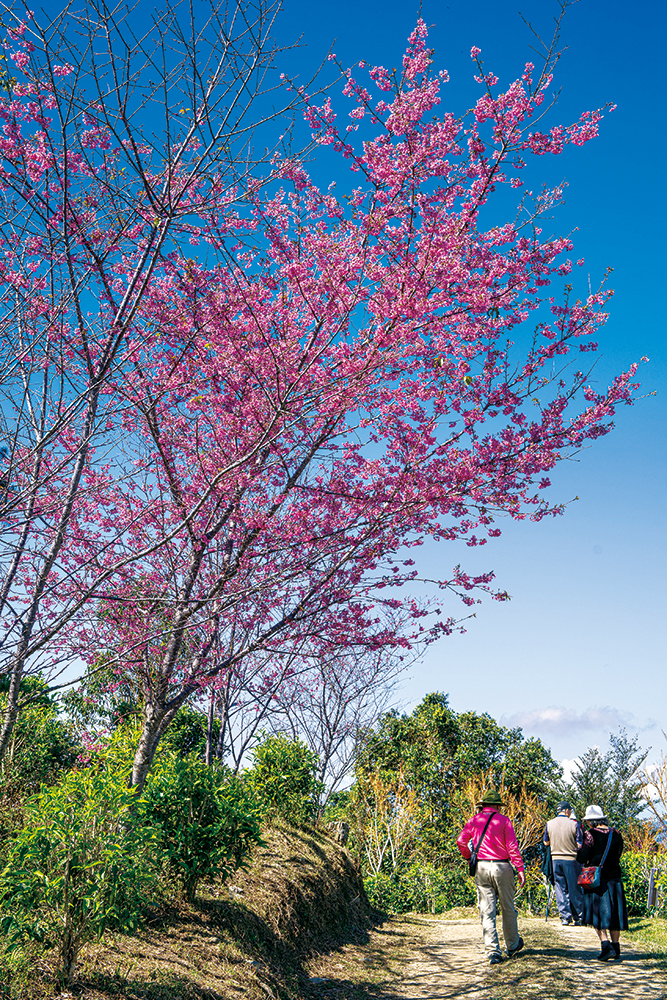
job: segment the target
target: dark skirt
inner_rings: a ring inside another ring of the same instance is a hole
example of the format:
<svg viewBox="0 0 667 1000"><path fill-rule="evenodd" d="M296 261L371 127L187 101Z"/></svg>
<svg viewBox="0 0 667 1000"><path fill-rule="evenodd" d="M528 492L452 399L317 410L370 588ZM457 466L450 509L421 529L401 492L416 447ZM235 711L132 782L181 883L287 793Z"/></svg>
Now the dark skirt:
<svg viewBox="0 0 667 1000"><path fill-rule="evenodd" d="M614 880L606 883L595 889L584 888L582 921L584 925L591 926L599 929L618 930L628 930L627 906L622 881Z"/></svg>

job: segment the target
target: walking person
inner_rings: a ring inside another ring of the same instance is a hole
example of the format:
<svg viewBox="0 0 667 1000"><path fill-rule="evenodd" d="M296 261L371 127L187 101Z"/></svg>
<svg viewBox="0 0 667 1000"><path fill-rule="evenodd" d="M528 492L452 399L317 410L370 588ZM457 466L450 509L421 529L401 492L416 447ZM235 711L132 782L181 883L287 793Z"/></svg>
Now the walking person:
<svg viewBox="0 0 667 1000"><path fill-rule="evenodd" d="M553 881L558 912L563 925L573 924L581 927L582 919L583 893L577 881L579 876L581 865L576 861L578 849L582 846L583 834L580 824L574 819L571 804L567 801L562 801L557 808L557 815L547 823L543 840L544 844L550 847L553 869Z"/></svg>
<svg viewBox="0 0 667 1000"><path fill-rule="evenodd" d="M463 857L469 862L474 851L477 859L476 870L474 874L477 890L477 903L480 914L484 944L491 965L501 962L502 956L496 926L497 909L500 905L505 946L509 957L516 955L524 946L523 938L519 935L516 908L514 903L515 891L515 878L513 864L521 886L525 881L524 866L513 826L509 818L501 813L502 799L496 790L490 790L485 793L478 804L478 812L466 823L457 839L457 846Z"/></svg>
<svg viewBox="0 0 667 1000"><path fill-rule="evenodd" d="M623 850L623 837L618 831L610 827L602 809L597 805L589 805L583 818L588 826L581 848L577 851L577 860L584 866L600 867L599 886L583 884L583 923L596 929L601 945L601 951L597 958L602 961L620 960L620 931L628 929L628 918L620 865L620 857ZM582 878L587 874L584 868Z"/></svg>

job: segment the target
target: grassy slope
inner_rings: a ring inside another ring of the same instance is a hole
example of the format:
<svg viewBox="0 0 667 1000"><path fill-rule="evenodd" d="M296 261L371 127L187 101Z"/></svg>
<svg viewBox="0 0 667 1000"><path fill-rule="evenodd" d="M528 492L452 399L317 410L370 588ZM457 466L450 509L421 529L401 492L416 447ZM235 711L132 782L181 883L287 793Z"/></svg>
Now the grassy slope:
<svg viewBox="0 0 667 1000"><path fill-rule="evenodd" d="M270 996L293 1000L303 997L307 984L303 961L322 949L366 941L371 917L358 874L348 854L322 834L298 829L276 828L265 832L266 847L256 850L249 870L238 873L228 886L217 885L203 886L194 907L175 901L135 936L107 934L102 942L85 948L74 993L88 1000L108 1000L113 997L135 1000L227 1000L238 997L256 1000ZM40 1000L61 995L55 987L51 956L34 955L4 960L4 974L0 973L0 997L4 1000Z"/></svg>

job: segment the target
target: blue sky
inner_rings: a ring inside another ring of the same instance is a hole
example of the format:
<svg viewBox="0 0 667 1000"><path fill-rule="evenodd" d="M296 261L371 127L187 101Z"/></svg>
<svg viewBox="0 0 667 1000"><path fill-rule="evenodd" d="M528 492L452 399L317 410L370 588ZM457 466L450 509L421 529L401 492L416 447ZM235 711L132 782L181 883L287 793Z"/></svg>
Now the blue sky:
<svg viewBox="0 0 667 1000"><path fill-rule="evenodd" d="M465 635L452 637L431 648L400 693L407 708L432 689L448 691L453 708L482 710L543 738L560 758L571 759L591 744L605 745L609 731L623 724L657 755L665 744L667 681L665 666L664 496L666 487L665 410L665 118L661 43L666 27L665 4L648 0L629 6L616 0L581 0L567 11L561 41L568 46L558 67L554 89L561 88L556 120L570 123L584 111L615 101L618 110L604 119L598 140L560 157L540 160L541 176L547 183L567 179L566 202L552 224L559 234L576 229L574 259L583 255L594 286L608 266L613 266L611 315L600 342L597 376L601 384L645 354L651 362L641 368L643 393L657 393L618 413L616 431L552 475L554 499L578 498L561 518L534 524L505 523L502 537L480 551L446 544L423 551L422 568L445 575L459 561L470 571L494 568L498 583L512 595L510 604L483 603ZM476 97L469 47L480 46L486 66L508 83L531 57L532 38L518 11L545 37L550 37L557 4L547 0L423 2L420 11L430 27L436 67L449 70L451 81L445 89L442 110L464 111ZM283 56L292 74L297 67L305 77L331 46L345 66L362 59L390 67L399 65L406 39L418 16L418 4L367 0L318 5L304 0L286 0L279 31L284 42L302 35L303 48Z"/></svg>

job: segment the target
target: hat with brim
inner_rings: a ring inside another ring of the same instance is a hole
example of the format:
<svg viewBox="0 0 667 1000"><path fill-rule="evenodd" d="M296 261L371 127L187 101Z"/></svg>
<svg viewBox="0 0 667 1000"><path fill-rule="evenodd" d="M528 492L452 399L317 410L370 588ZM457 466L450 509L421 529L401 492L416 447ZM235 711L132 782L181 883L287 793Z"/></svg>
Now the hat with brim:
<svg viewBox="0 0 667 1000"><path fill-rule="evenodd" d="M502 800L499 794L494 788L485 792L478 802L479 805L491 805L502 806Z"/></svg>
<svg viewBox="0 0 667 1000"><path fill-rule="evenodd" d="M600 806L594 804L587 806L585 814L583 818L586 821L595 821L599 822L606 819L605 813Z"/></svg>

